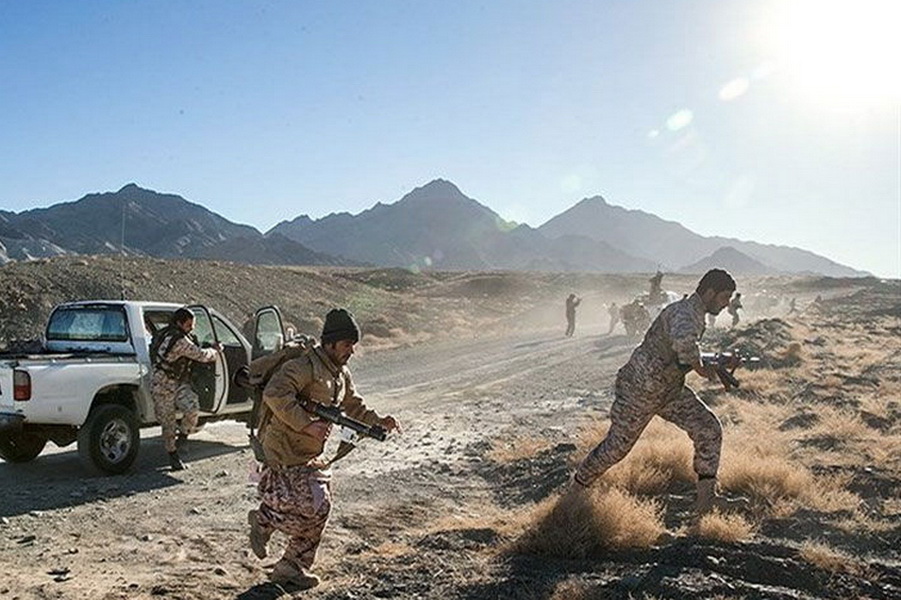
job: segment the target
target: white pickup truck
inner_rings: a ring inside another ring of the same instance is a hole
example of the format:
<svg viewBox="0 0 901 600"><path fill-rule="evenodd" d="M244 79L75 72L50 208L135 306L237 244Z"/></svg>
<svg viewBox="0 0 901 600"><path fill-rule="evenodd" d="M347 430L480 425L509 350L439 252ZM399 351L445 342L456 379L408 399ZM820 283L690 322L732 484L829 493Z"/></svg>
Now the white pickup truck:
<svg viewBox="0 0 901 600"><path fill-rule="evenodd" d="M39 352L0 354L0 459L21 464L37 458L49 440L62 447L77 441L79 454L89 467L108 473L121 473L130 468L137 456L140 441L139 428L157 425L150 390L151 369L149 349L153 331L164 327L180 304L128 301L83 301L58 305L50 314ZM202 347L218 342L224 348L214 363L193 365L192 384L200 397L201 423L224 419L248 421L253 403L247 390L232 383L235 372L257 356L279 349L284 339L281 314L276 307L266 307L256 311L252 346L232 323L212 309L198 305L188 307L195 315L195 336Z"/></svg>

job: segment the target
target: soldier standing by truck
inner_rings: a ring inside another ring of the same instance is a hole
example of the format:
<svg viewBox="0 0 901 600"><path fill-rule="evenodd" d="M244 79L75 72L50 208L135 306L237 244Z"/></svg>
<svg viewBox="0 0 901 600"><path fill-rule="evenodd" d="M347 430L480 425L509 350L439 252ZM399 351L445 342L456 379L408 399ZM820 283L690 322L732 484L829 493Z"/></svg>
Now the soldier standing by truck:
<svg viewBox="0 0 901 600"><path fill-rule="evenodd" d="M150 352L153 369L151 388L156 419L161 425L163 442L169 457L170 468L175 471L187 468L178 454L176 411L181 410L183 415L180 427L185 436L195 430L199 416L199 399L190 382L191 367L193 362L213 362L221 349L218 344L204 349L197 346L190 337L194 327L194 314L186 308L179 308L173 314L170 324L155 335L151 344Z"/></svg>

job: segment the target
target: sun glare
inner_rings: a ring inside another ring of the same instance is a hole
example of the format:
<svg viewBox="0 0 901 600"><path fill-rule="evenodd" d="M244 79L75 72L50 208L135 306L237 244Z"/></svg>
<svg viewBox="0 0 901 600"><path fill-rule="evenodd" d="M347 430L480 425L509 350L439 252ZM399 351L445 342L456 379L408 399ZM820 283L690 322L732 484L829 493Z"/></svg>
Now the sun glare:
<svg viewBox="0 0 901 600"><path fill-rule="evenodd" d="M777 66L797 87L798 91L813 100L832 105L857 105L901 101L901 36L898 31L901 20L901 0L790 0L774 4L779 8L768 36Z"/></svg>

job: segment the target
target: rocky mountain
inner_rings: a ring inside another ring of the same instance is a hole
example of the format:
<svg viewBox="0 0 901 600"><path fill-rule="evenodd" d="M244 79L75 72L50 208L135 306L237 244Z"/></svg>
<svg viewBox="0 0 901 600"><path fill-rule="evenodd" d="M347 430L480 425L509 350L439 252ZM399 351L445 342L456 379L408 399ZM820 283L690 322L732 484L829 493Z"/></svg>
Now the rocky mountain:
<svg viewBox="0 0 901 600"><path fill-rule="evenodd" d="M679 273L694 274L702 274L714 267L724 268L732 274L738 276L749 276L778 275L779 271L760 262L739 251L732 247L727 246L718 249L712 254L692 264L679 269Z"/></svg>
<svg viewBox="0 0 901 600"><path fill-rule="evenodd" d="M350 262L315 252L294 241L279 236L265 237L253 227L234 223L200 205L173 194L162 194L131 183L116 192L89 194L76 201L57 204L50 207L0 215L0 240L6 248L7 259L36 258L68 253L87 254L121 253L165 257L211 258L258 264L305 264L322 265L345 264Z"/></svg>
<svg viewBox="0 0 901 600"><path fill-rule="evenodd" d="M330 266L353 266L361 263L313 251L305 246L278 234L267 236L237 237L227 239L214 245L206 247L198 251L195 257L200 258L228 261L259 265L307 265Z"/></svg>
<svg viewBox="0 0 901 600"><path fill-rule="evenodd" d="M319 251L388 266L413 266L452 269L579 270L608 272L653 270L653 262L634 257L608 244L583 236L570 236L564 239L550 239L533 228L508 222L490 209L464 194L451 182L439 178L410 192L393 205L379 204L357 215L339 212L315 221L304 215L289 222L278 223L267 235L281 234Z"/></svg>
<svg viewBox="0 0 901 600"><path fill-rule="evenodd" d="M836 277L852 277L866 274L805 250L784 246L767 245L721 237L705 237L695 233L676 222L668 221L640 210L631 210L609 204L600 196L584 199L566 211L549 220L537 229L551 239L567 235L581 235L605 242L631 255L647 259L672 270L679 270L700 261L724 247L732 247L771 270L792 273L816 273Z"/></svg>
<svg viewBox="0 0 901 600"><path fill-rule="evenodd" d="M648 213L610 205L600 196L585 199L536 229L506 221L491 209L462 193L453 183L439 178L413 190L392 205L379 203L356 215L342 211L316 220L304 215L278 224L264 235L251 226L234 223L196 203L177 195L160 193L129 184L115 192L89 194L76 201L16 213L0 210L0 262L73 254L100 254L119 253L169 258L202 258L269 265L370 265L461 270L525 270L607 272L652 272L660 267L670 270L698 269L712 260L731 260L736 270L747 269L749 273L813 273L846 278L865 274L805 250L695 234L683 226ZM743 257L718 252L727 247Z"/></svg>

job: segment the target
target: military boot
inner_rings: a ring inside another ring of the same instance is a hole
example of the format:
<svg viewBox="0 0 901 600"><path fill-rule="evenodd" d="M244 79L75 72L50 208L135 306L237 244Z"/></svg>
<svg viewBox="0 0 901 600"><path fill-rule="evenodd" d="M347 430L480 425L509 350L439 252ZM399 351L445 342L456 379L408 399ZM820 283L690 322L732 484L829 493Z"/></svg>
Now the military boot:
<svg viewBox="0 0 901 600"><path fill-rule="evenodd" d="M263 559L268 556L268 542L272 534L272 530L266 530L259 522L259 514L257 510L250 510L247 516L248 524L250 525L249 538L251 548L253 552L258 558Z"/></svg>
<svg viewBox="0 0 901 600"><path fill-rule="evenodd" d="M698 480L696 501L693 506L693 513L699 518L711 512L712 510L717 509L724 511L737 510L745 510L749 508L750 504L746 498L739 498L731 499L716 493L716 484L717 482L715 478L704 478Z"/></svg>
<svg viewBox="0 0 901 600"><path fill-rule="evenodd" d="M309 589L317 586L320 582L320 578L316 575L281 558L274 566L273 569L269 575L269 579L274 583L290 585L298 589Z"/></svg>
<svg viewBox="0 0 901 600"><path fill-rule="evenodd" d="M188 467L182 461L179 455L177 450L169 453L169 461L170 467L172 471L178 471L186 469Z"/></svg>

